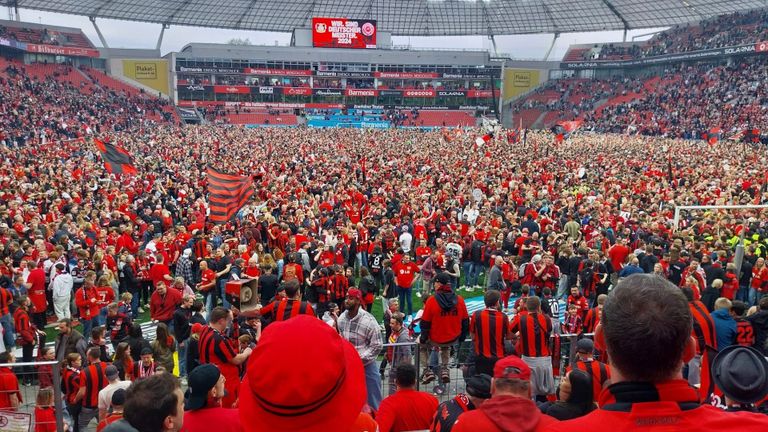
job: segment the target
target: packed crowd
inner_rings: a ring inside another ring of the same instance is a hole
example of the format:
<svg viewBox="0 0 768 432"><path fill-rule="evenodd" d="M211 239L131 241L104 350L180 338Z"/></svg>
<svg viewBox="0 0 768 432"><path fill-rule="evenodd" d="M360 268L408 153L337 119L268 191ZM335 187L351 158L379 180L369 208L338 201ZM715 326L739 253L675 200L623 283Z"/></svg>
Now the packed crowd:
<svg viewBox="0 0 768 432"><path fill-rule="evenodd" d="M702 134L714 128L722 129L729 136L746 129L768 130L768 91L764 84L768 78L768 59L761 57L735 59L733 65L703 65L679 66L669 69L652 88L644 90L642 95L635 100L608 106L599 112L589 113L586 117L588 127L598 132L624 133L630 128L643 135L662 135L692 139L700 138Z"/></svg>
<svg viewBox="0 0 768 432"><path fill-rule="evenodd" d="M139 127L111 133L108 138L134 155L139 175L116 177L105 172L102 161L88 142L65 142L52 147L32 138L19 147L3 147L1 226L4 343L22 347L23 360L30 361L49 316L55 316L59 330L54 350L37 353L66 363L64 381L72 428L83 429L94 417L107 418L110 404L100 405L98 394L115 373L105 365L113 363L121 380L134 381L123 406L126 420L140 430L129 406L152 385L175 385L170 373L175 370L196 388L191 372L210 362L220 367L204 381L214 387L214 404L230 408L240 396L239 407L283 406L301 384L274 382L282 374L267 372L318 341L317 355L342 355L351 380L364 381L364 399L382 430L409 430L384 427L410 404L382 398L380 354L382 346L380 323L369 312L377 296L389 300L387 341L411 340L402 326L413 315L413 296L425 298L419 336L424 356L432 346L440 352L438 368L415 371L400 361L392 373L395 388L408 389L415 380L445 382L451 345L471 336L475 344L475 366L490 376L531 382L509 391L535 396L544 411L559 417L551 349L547 336L558 330L568 334L593 333L610 286L635 273L653 273L666 279L711 313L713 337L701 336L697 349L724 349L733 344L751 345L765 354L768 320L765 216L760 210L685 212L678 228L671 225L673 207L682 204L759 204L768 201L765 173L755 168L768 162L762 149L748 146L735 158L730 145L619 135L578 135L558 145L549 134L529 131L524 142L514 145L497 138L478 148L474 133L346 130ZM253 176L256 193L231 223L209 224L205 174L208 167L234 174ZM514 350L524 360L497 370L494 363L508 352L503 343L481 343L488 320L468 314L459 290L476 291L482 283L491 295L485 294L486 313L514 313L503 334L520 334ZM279 322L300 315L319 316L352 345L333 341L337 332L300 332L308 342L285 347ZM228 281L257 276L261 309L240 315L224 292ZM151 343L143 338L136 320L147 307L158 336ZM742 232L748 244L740 276L733 266L735 247ZM579 389L578 399L564 411L581 415L593 409ZM748 322L754 338L748 342L729 332L737 322ZM567 304L563 330L552 309L561 298ZM695 362L687 375L692 384L705 381ZM545 329L543 342L534 342L528 328ZM579 372L560 381L581 389ZM353 419L360 406L344 404ZM387 356L409 358L409 354L387 350ZM496 394L487 385L474 394ZM429 400L429 421L438 407ZM743 318L749 305L761 310ZM310 406L316 394L308 391L304 396ZM561 383L561 403L570 401ZM511 294L524 298L510 305Z"/></svg>
<svg viewBox="0 0 768 432"><path fill-rule="evenodd" d="M613 44L603 44L599 51L599 60L633 59L734 46L746 44L752 44L768 40L768 10L763 9L755 11L721 16L690 25L681 25L657 34L645 43L626 46L621 46ZM593 58L595 52L591 50L585 53L587 59Z"/></svg>

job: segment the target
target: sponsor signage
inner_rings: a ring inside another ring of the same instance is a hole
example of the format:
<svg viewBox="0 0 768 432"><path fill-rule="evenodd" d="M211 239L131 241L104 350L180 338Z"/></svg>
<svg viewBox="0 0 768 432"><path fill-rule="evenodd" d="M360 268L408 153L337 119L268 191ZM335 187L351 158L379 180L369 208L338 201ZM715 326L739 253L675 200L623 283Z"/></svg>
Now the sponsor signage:
<svg viewBox="0 0 768 432"><path fill-rule="evenodd" d="M374 20L362 20L339 18L313 17L312 24L313 46L323 48L338 48L371 49L376 48L377 30L377 22Z"/></svg>
<svg viewBox="0 0 768 432"><path fill-rule="evenodd" d="M760 53L764 52L768 52L768 41L764 41L762 42L758 42L755 46L755 51Z"/></svg>
<svg viewBox="0 0 768 432"><path fill-rule="evenodd" d="M715 58L732 55L748 55L763 52L768 52L768 45L762 41L755 44L745 45L721 48L664 55L632 60L618 61L601 61L563 62L559 65L561 69L611 69L669 63L683 61L690 61ZM764 51L759 50L762 43Z"/></svg>
<svg viewBox="0 0 768 432"><path fill-rule="evenodd" d="M190 85L184 88L188 91L195 92L205 91L205 87L201 85Z"/></svg>
<svg viewBox="0 0 768 432"><path fill-rule="evenodd" d="M202 73L229 73L238 74L243 72L239 69L229 68L220 68L198 67L193 68L189 67L179 67L177 72Z"/></svg>
<svg viewBox="0 0 768 432"><path fill-rule="evenodd" d="M263 87L258 87L258 93L261 94L265 94L269 95L274 94L274 87L268 86L261 86Z"/></svg>
<svg viewBox="0 0 768 432"><path fill-rule="evenodd" d="M469 90L467 93L467 97L470 98L491 98L492 96L491 90ZM500 95L498 90L496 90L496 91L496 96Z"/></svg>
<svg viewBox="0 0 768 432"><path fill-rule="evenodd" d="M241 71L246 74L261 75L291 76L312 76L312 70L273 69L263 68L246 68Z"/></svg>
<svg viewBox="0 0 768 432"><path fill-rule="evenodd" d="M178 110L179 114L183 119L187 119L191 120L194 119L198 119L198 117L194 109L183 108L179 108Z"/></svg>
<svg viewBox="0 0 768 432"><path fill-rule="evenodd" d="M214 92L218 94L250 94L250 87L246 86L239 86L231 85L233 86L221 85L214 85Z"/></svg>
<svg viewBox="0 0 768 432"><path fill-rule="evenodd" d="M378 90L372 89L346 89L346 96L355 97L374 97L378 95Z"/></svg>
<svg viewBox="0 0 768 432"><path fill-rule="evenodd" d="M438 97L464 97L466 96L466 92L464 91L438 91L437 94Z"/></svg>
<svg viewBox="0 0 768 432"><path fill-rule="evenodd" d="M284 87L283 90L283 94L293 96L312 96L312 89L307 87Z"/></svg>
<svg viewBox="0 0 768 432"><path fill-rule="evenodd" d="M100 54L98 50L86 48L57 46L38 44L27 44L26 47L27 51L35 53L55 55L68 56L93 57L99 57Z"/></svg>
<svg viewBox="0 0 768 432"><path fill-rule="evenodd" d="M402 91L398 90L379 90L379 92L380 96L384 97L393 96L398 97L402 95Z"/></svg>
<svg viewBox="0 0 768 432"><path fill-rule="evenodd" d="M409 79L424 79L439 78L440 75L438 73L430 72L375 72L373 76L378 78Z"/></svg>
<svg viewBox="0 0 768 432"><path fill-rule="evenodd" d="M431 98L435 97L436 92L432 89L425 89L421 90L403 90L403 97L414 97Z"/></svg>
<svg viewBox="0 0 768 432"><path fill-rule="evenodd" d="M489 79L490 75L494 75L494 77L498 77L501 71L494 71L493 74L457 74L445 73L441 76L446 79Z"/></svg>
<svg viewBox="0 0 768 432"><path fill-rule="evenodd" d="M332 77L345 78L372 78L371 72L348 72L326 71L317 71L316 74L317 77L329 77L334 78Z"/></svg>
<svg viewBox="0 0 768 432"><path fill-rule="evenodd" d="M319 96L342 96L343 93L341 89L314 89L312 94Z"/></svg>

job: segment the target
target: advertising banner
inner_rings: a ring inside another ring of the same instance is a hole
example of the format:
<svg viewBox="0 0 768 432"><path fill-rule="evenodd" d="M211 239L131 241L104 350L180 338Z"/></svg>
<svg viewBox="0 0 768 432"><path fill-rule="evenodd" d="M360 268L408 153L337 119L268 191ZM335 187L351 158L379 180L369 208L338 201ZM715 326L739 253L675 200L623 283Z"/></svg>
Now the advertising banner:
<svg viewBox="0 0 768 432"><path fill-rule="evenodd" d="M377 24L375 20L360 20L341 18L313 17L312 24L313 46L321 48L338 48L369 49L376 48Z"/></svg>
<svg viewBox="0 0 768 432"><path fill-rule="evenodd" d="M53 55L68 56L93 57L99 57L100 54L98 50L94 49L75 47L70 47L36 44L27 44L26 48L28 52Z"/></svg>
<svg viewBox="0 0 768 432"><path fill-rule="evenodd" d="M151 88L165 94L169 94L169 71L168 60L122 60L123 70L123 75L128 78Z"/></svg>
<svg viewBox="0 0 768 432"><path fill-rule="evenodd" d="M313 91L313 95L322 96L342 96L344 92L340 89L314 89Z"/></svg>
<svg viewBox="0 0 768 432"><path fill-rule="evenodd" d="M431 98L435 98L436 93L434 89L425 89L421 90L403 90L403 97L414 97Z"/></svg>
<svg viewBox="0 0 768 432"><path fill-rule="evenodd" d="M311 76L313 71L309 70L277 69L258 68L246 68L241 72L246 74L261 75L289 76Z"/></svg>
<svg viewBox="0 0 768 432"><path fill-rule="evenodd" d="M286 87L282 89L284 95L295 96L312 96L312 89L308 87Z"/></svg>
<svg viewBox="0 0 768 432"><path fill-rule="evenodd" d="M378 95L378 90L372 89L346 89L346 96L355 97L374 97Z"/></svg>
<svg viewBox="0 0 768 432"><path fill-rule="evenodd" d="M467 96L465 91L455 90L450 90L448 91L438 91L437 94L438 97L463 97Z"/></svg>
<svg viewBox="0 0 768 432"><path fill-rule="evenodd" d="M378 78L407 79L426 79L439 78L440 75L438 73L430 72L375 72L373 76Z"/></svg>
<svg viewBox="0 0 768 432"><path fill-rule="evenodd" d="M218 94L250 94L250 87L246 86L239 86L231 85L233 86L219 85L214 85L214 92Z"/></svg>

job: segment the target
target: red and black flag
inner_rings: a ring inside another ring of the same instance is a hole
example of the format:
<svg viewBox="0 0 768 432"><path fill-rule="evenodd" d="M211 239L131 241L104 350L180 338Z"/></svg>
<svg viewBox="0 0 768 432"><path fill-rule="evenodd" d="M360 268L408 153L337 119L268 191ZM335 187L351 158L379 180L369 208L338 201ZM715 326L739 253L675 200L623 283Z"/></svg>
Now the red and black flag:
<svg viewBox="0 0 768 432"><path fill-rule="evenodd" d="M207 171L208 181L208 188L210 211L210 220L215 223L225 223L231 220L235 215L248 201L254 193L252 185L253 183L251 176L239 176L223 173L209 167Z"/></svg>
<svg viewBox="0 0 768 432"><path fill-rule="evenodd" d="M125 149L107 142L96 139L94 139L94 143L101 153L106 169L109 173L120 174L137 174L137 170L133 163L133 158Z"/></svg>

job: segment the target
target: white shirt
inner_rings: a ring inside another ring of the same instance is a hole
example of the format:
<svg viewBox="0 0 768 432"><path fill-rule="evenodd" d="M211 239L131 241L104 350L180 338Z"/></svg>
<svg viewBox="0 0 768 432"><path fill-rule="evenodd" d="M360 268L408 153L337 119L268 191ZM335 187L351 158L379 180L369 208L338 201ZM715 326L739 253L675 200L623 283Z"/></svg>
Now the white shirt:
<svg viewBox="0 0 768 432"><path fill-rule="evenodd" d="M413 238L411 234L408 232L404 232L399 236L399 241L400 245L403 250L403 252L407 254L409 251L410 253Z"/></svg>
<svg viewBox="0 0 768 432"><path fill-rule="evenodd" d="M55 275L52 281L52 289L54 298L67 298L71 296L73 285L73 279L71 275L67 273L60 273L62 274Z"/></svg>
<svg viewBox="0 0 768 432"><path fill-rule="evenodd" d="M117 382L108 384L105 388L99 391L98 396L98 409L108 411L111 406L111 402L112 398L114 392L121 388L126 390L131 385L131 381L117 381Z"/></svg>

